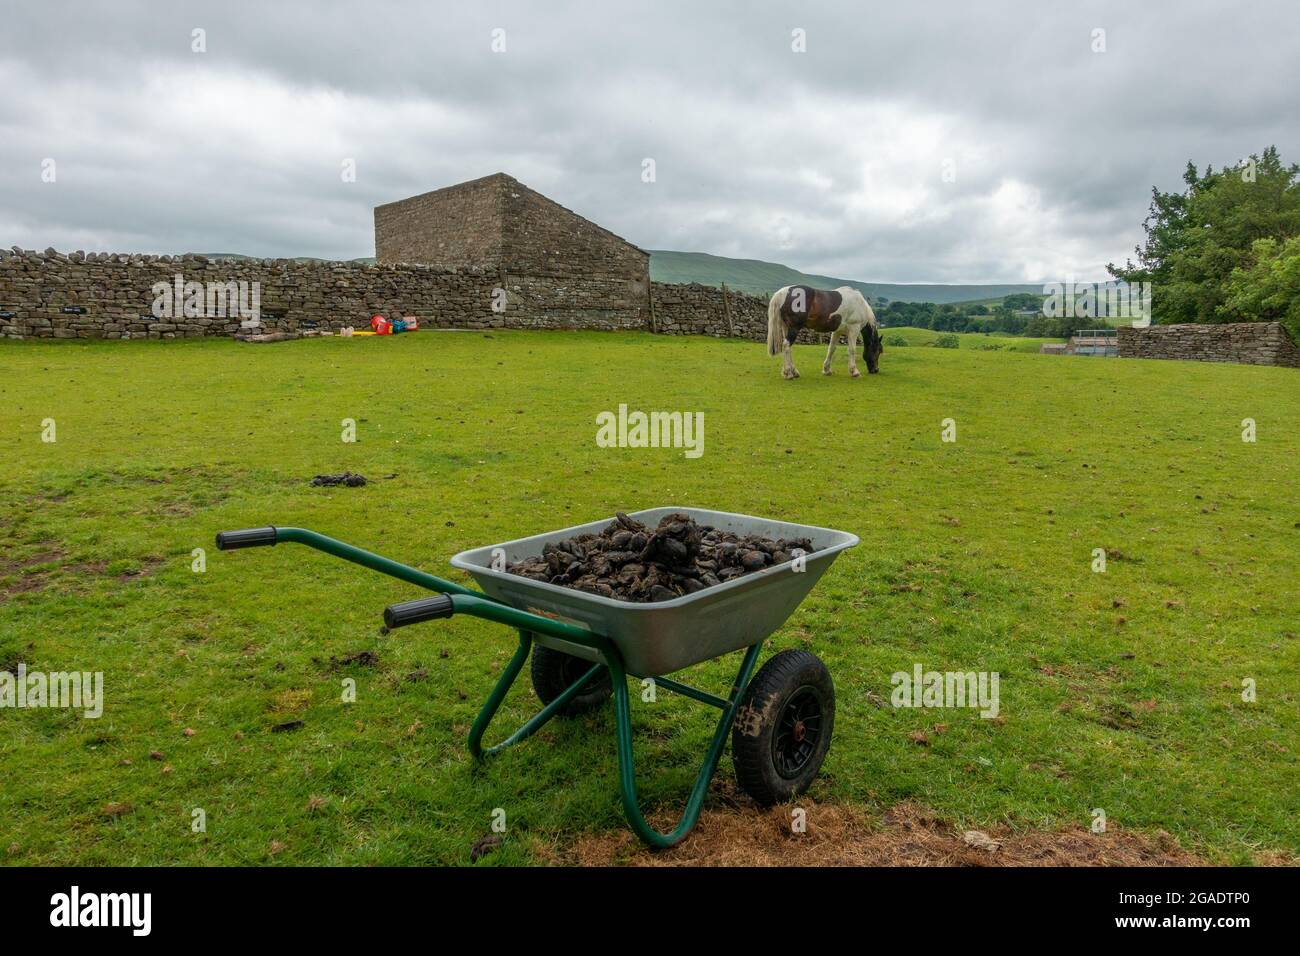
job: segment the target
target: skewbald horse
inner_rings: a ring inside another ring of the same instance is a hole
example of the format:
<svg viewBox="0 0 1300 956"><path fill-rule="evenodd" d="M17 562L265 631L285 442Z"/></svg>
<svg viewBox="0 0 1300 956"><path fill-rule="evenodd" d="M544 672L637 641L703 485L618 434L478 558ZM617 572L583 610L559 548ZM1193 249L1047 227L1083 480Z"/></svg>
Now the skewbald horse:
<svg viewBox="0 0 1300 956"><path fill-rule="evenodd" d="M783 377L790 379L800 377L792 362L792 347L801 329L830 334L830 342L823 368L823 374L830 375L832 358L841 331L847 335L850 376L859 377L855 353L858 335L863 334L863 355L870 373L877 373L879 360L883 347L878 324L873 311L862 294L854 288L845 286L832 290L821 290L801 285L780 288L771 298L768 310L769 317L767 342L769 355L774 356L780 351L783 356Z"/></svg>

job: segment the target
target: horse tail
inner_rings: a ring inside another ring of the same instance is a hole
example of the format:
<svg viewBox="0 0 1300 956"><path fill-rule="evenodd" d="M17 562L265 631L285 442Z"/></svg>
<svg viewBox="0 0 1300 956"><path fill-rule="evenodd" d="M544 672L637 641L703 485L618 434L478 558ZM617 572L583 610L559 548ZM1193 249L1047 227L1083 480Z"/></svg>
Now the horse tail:
<svg viewBox="0 0 1300 956"><path fill-rule="evenodd" d="M785 325L780 313L789 287L778 290L771 298L768 307L768 328L767 343L769 356L777 356L782 351L782 344L785 334Z"/></svg>

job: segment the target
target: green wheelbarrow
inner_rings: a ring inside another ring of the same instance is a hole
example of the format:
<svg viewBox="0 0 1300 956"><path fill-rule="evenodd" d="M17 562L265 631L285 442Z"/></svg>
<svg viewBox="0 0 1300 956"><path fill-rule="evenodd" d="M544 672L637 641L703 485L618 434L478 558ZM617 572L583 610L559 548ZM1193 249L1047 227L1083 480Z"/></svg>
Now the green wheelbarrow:
<svg viewBox="0 0 1300 956"><path fill-rule="evenodd" d="M697 821L729 732L736 775L742 788L763 806L784 802L805 791L815 777L830 745L834 716L834 683L817 656L799 649L779 652L754 674L763 642L787 619L840 552L856 545L859 538L846 532L719 511L672 506L636 512L632 516L653 527L665 515L680 511L704 526L768 538L811 538L814 552L672 600L643 604L616 600L510 574L504 565L541 553L543 545L604 528L608 519L462 552L450 562L475 578L481 593L306 529L267 527L218 533L217 548L224 550L296 542L439 593L385 608L384 621L389 629L464 613L516 628L519 646L481 709L469 733L468 746L475 759L487 757L530 736L554 717L580 715L613 697L621 797L627 821L640 838L653 847L667 848L681 841ZM655 830L641 813L636 788L628 676L720 709L722 714L678 826L666 833ZM483 747L483 735L531 654L531 680L544 707L496 747ZM724 697L684 684L667 675L741 649L745 652L729 695Z"/></svg>

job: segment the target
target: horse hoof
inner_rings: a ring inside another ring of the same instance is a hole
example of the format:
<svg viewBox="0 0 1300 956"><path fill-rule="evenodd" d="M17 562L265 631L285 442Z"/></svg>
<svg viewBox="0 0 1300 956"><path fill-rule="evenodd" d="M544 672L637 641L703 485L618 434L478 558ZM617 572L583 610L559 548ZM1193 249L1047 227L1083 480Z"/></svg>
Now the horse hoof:
<svg viewBox="0 0 1300 956"><path fill-rule="evenodd" d="M828 376L832 374L832 370L827 368L822 369L822 374Z"/></svg>
<svg viewBox="0 0 1300 956"><path fill-rule="evenodd" d="M857 378L861 376L861 373L855 369L850 372L852 378Z"/></svg>

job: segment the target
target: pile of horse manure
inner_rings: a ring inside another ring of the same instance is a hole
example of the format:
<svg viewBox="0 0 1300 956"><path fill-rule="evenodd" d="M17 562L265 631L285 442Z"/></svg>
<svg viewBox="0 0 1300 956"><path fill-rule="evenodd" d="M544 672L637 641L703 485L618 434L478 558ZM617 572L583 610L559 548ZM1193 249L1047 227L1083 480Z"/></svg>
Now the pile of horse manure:
<svg viewBox="0 0 1300 956"><path fill-rule="evenodd" d="M317 475L309 482L313 486L335 486L340 485L348 487L358 487L363 486L368 482L363 476L346 471L340 474L325 474Z"/></svg>
<svg viewBox="0 0 1300 956"><path fill-rule="evenodd" d="M597 534L587 533L544 545L542 555L507 564L507 572L620 600L643 603L671 600L792 559L795 548L808 555L815 551L810 539L769 539L754 535L740 535L701 525L683 513L666 515L653 530L620 511L615 520Z"/></svg>

